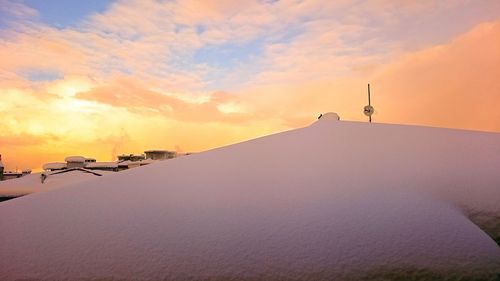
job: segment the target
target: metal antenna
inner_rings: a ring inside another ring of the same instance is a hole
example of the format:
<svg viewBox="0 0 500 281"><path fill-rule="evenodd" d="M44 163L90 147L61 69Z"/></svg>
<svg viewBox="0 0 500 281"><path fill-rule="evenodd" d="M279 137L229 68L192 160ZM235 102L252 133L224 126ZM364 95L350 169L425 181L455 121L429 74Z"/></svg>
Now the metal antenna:
<svg viewBox="0 0 500 281"><path fill-rule="evenodd" d="M371 98L370 89L370 85L368 82L368 105L371 106ZM372 119L371 115L369 115L369 121L371 124Z"/></svg>
<svg viewBox="0 0 500 281"><path fill-rule="evenodd" d="M372 117L371 117L374 112L374 108L371 105L371 99L370 88L370 84L368 84L368 105L364 107L364 109L363 113L367 116L369 117L369 121L371 124L372 120Z"/></svg>

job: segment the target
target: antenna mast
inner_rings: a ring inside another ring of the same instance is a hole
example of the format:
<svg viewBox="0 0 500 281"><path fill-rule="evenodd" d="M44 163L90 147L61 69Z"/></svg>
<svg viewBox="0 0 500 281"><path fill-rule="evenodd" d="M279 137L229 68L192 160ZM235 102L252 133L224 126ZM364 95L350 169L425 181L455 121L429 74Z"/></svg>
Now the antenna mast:
<svg viewBox="0 0 500 281"><path fill-rule="evenodd" d="M370 89L370 85L368 82L368 105L371 106L371 98ZM371 124L372 119L371 115L369 115L369 121Z"/></svg>
<svg viewBox="0 0 500 281"><path fill-rule="evenodd" d="M371 124L372 120L372 117L371 117L374 112L374 108L371 105L371 99L370 88L370 84L368 84L368 105L364 107L364 109L363 113L367 116L369 117L369 121Z"/></svg>

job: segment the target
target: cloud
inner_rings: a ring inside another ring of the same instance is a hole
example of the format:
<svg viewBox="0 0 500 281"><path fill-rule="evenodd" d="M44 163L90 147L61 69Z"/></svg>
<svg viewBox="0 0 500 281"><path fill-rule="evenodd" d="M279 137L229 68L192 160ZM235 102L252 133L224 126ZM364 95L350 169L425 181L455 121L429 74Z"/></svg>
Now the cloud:
<svg viewBox="0 0 500 281"><path fill-rule="evenodd" d="M57 73L61 76L68 75L86 75L105 80L118 75L132 75L141 80L158 84L165 90L182 92L205 91L208 84L224 91L226 84L233 84L241 80L232 73L240 73L250 80L266 83L286 79L282 72L296 72L296 78L307 79L311 76L346 75L353 69L365 69L367 65L373 65L385 62L399 49L408 47L404 43L408 36L402 31L433 26L436 21L442 21L441 12L469 9L472 4L443 1L438 3L411 1L402 2L376 1L362 4L356 1L252 1L238 2L221 0L199 1L141 1L135 0L114 2L104 12L91 14L78 25L58 28L45 24L38 19L35 11L22 3L3 0L12 12L25 15L26 19L15 21L12 28L1 31L0 62L2 70L17 73ZM224 46L238 47L253 42L251 46L265 53L256 52L252 67L248 67L245 55L236 59L235 67L223 68L209 62L198 62L193 58L197 51L208 46L214 46L222 51L217 55L219 60L224 61ZM479 13L484 18L500 7L493 1L484 1L485 10ZM437 39L427 36L417 36L425 42L411 42L412 46L425 44ZM468 23L473 14L465 13L463 22ZM216 76L216 82L207 80ZM426 22L418 22L424 16ZM450 34L442 34L442 39Z"/></svg>
<svg viewBox="0 0 500 281"><path fill-rule="evenodd" d="M498 113L493 107L498 104L499 50L498 14L500 2L487 0L479 4L466 1L350 1L293 0L273 1L155 1L123 0L112 3L106 11L92 14L73 26L52 26L43 22L36 11L19 1L0 0L0 112L5 121L0 123L1 135L13 137L5 140L1 148L9 157L34 168L45 161L59 161L67 154L82 154L108 160L111 154L140 152L149 147L173 148L177 145L188 151L202 150L270 133L310 124L323 111L337 111L343 120L365 120L361 110L366 102L366 83L371 82L377 121L500 131ZM27 136L25 146L15 145L23 136ZM56 137L35 139L44 135Z"/></svg>
<svg viewBox="0 0 500 281"><path fill-rule="evenodd" d="M38 16L38 12L34 9L18 1L0 0L0 14L4 20L10 21L22 19L30 19Z"/></svg>
<svg viewBox="0 0 500 281"><path fill-rule="evenodd" d="M30 146L44 144L49 141L58 140L59 138L53 135L35 135L24 133L16 135L0 135L0 147L17 146Z"/></svg>
<svg viewBox="0 0 500 281"><path fill-rule="evenodd" d="M138 114L160 114L166 117L180 121L193 122L243 122L249 118L246 113L237 110L238 101L234 95L222 92L216 92L208 95L206 100L199 102L179 98L174 95L165 94L157 91L151 90L134 79L121 77L106 85L93 88L88 91L78 93L75 97L79 99L89 100L117 107L121 107ZM232 104L232 110L228 109Z"/></svg>
<svg viewBox="0 0 500 281"><path fill-rule="evenodd" d="M395 55L387 62L378 62L371 68L372 62L367 63L368 68L361 70L354 68L349 75L319 75L323 73L334 73L334 63L331 70L322 71L325 64L318 63L321 57L328 63L328 56L295 56L301 59L293 59L293 54L297 54L293 45L287 47L283 57L277 56L279 62L289 63L289 67L277 67L271 68L255 81L247 84L241 91L242 95L250 97L254 107L259 109L266 118L277 118L290 128L309 124L314 116L324 111L337 111L343 120L366 120L361 109L367 103L366 92L366 84L372 82L372 98L376 111L373 119L378 122L414 124L488 131L500 131L500 116L496 106L500 101L500 80L496 79L500 76L500 21L480 24L469 31L454 38L443 44ZM300 52L309 52L307 48L316 49L316 40L307 47L307 43ZM296 69L301 69L306 73L301 76L301 71ZM363 58L358 64L363 66ZM344 62L343 66L350 65Z"/></svg>
<svg viewBox="0 0 500 281"><path fill-rule="evenodd" d="M500 22L491 22L478 25L470 31L452 40L448 43L409 54L382 69L374 78L376 95L380 105L379 109L386 117L382 120L392 120L404 123L426 124L430 125L496 131L500 131L500 114L496 105L500 103L500 68Z"/></svg>

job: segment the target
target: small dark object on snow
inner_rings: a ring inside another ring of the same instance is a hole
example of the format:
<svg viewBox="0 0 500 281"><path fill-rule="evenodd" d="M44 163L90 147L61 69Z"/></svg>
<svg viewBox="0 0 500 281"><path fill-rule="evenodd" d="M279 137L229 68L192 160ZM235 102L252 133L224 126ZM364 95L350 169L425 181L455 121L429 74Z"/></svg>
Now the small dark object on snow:
<svg viewBox="0 0 500 281"><path fill-rule="evenodd" d="M41 175L41 183L43 184L47 177L47 175L43 173Z"/></svg>

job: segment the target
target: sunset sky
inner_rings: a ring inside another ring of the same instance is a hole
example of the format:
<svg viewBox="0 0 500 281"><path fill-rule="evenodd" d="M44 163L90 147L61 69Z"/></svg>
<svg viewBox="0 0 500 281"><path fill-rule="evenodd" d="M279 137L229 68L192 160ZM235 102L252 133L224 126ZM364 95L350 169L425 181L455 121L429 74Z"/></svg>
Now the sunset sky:
<svg viewBox="0 0 500 281"><path fill-rule="evenodd" d="M248 1L219 0L151 1L146 0L102 1L30 0L22 1L0 0L0 152L7 169L40 169L43 163L62 160L69 155L82 155L108 162L121 153L140 153L148 149L166 149L184 152L204 150L310 124L321 112L336 111L343 120L367 121L361 110L367 102L366 85L371 82L375 122L423 125L500 132L500 1L438 1L270 0Z"/></svg>

